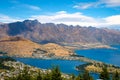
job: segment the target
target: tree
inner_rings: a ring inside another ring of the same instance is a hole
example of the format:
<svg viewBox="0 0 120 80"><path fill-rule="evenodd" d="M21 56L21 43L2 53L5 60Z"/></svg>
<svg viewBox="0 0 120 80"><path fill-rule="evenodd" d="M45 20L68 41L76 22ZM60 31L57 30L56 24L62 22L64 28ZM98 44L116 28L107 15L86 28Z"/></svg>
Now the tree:
<svg viewBox="0 0 120 80"><path fill-rule="evenodd" d="M120 77L118 72L117 71L113 74L112 79L113 80L120 80Z"/></svg>
<svg viewBox="0 0 120 80"><path fill-rule="evenodd" d="M75 80L83 80L83 78L81 74L79 74L76 78Z"/></svg>
<svg viewBox="0 0 120 80"><path fill-rule="evenodd" d="M61 74L60 70L58 66L54 67L53 67L51 74L53 75L51 76L52 80L62 80Z"/></svg>
<svg viewBox="0 0 120 80"><path fill-rule="evenodd" d="M107 67L106 66L102 68L102 72L100 74L99 78L105 80L110 80L110 78L109 74L107 70Z"/></svg>
<svg viewBox="0 0 120 80"><path fill-rule="evenodd" d="M51 73L46 73L48 74L44 75L42 80L52 80L51 77Z"/></svg>
<svg viewBox="0 0 120 80"><path fill-rule="evenodd" d="M21 73L17 76L16 80L31 80L31 77L29 73L28 74L29 70L29 67L24 67L24 70L21 72L23 73Z"/></svg>
<svg viewBox="0 0 120 80"><path fill-rule="evenodd" d="M86 69L83 74L83 80L93 80L92 75L91 77L89 73Z"/></svg>
<svg viewBox="0 0 120 80"><path fill-rule="evenodd" d="M86 69L84 72L84 73L78 75L76 79L77 80L93 80L92 75L91 77L89 73Z"/></svg>
<svg viewBox="0 0 120 80"><path fill-rule="evenodd" d="M73 74L72 73L71 78L73 80L75 80L75 75Z"/></svg>
<svg viewBox="0 0 120 80"><path fill-rule="evenodd" d="M37 80L42 80L42 77L40 71L38 73Z"/></svg>

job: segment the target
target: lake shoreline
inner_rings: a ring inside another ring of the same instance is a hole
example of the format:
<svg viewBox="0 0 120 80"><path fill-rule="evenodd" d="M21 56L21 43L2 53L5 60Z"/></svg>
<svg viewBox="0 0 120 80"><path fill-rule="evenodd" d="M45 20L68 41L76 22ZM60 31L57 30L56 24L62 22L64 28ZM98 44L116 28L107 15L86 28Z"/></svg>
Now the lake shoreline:
<svg viewBox="0 0 120 80"><path fill-rule="evenodd" d="M118 49L116 48L115 48L110 45L99 43L61 43L61 45L69 49L72 49L73 51L76 50L80 50L93 49L99 49L103 48L110 49Z"/></svg>
<svg viewBox="0 0 120 80"><path fill-rule="evenodd" d="M44 58L44 57L43 58L35 58L35 57L16 57L16 58L28 58L29 59L29 58L32 58L32 59L42 59L42 60L68 60L68 61L80 61L80 62L85 62L85 64L89 64L89 65L83 67L84 64L82 65L75 66L75 70L80 71L81 70L81 66L82 66L82 69L84 68L84 70L88 70L90 72L100 73L102 69L102 67L101 66L106 66L111 69L109 71L110 73L114 73L116 70L119 71L120 74L120 67L112 64L108 64L100 61L93 60L85 57L53 57L51 58L49 57L49 58ZM100 66L96 66L96 65L100 65ZM95 66L91 68L91 66ZM115 69L115 71L113 71ZM90 64L89 63L90 63ZM89 68L90 67L90 68Z"/></svg>
<svg viewBox="0 0 120 80"><path fill-rule="evenodd" d="M54 56L48 57L50 56L46 56L38 57L40 56L34 57L35 56L27 57L29 56L25 57L27 56L22 57L18 56L13 56L11 57L22 58L30 58L37 59L50 60L54 60L52 59L57 60L67 60L72 61L77 60L75 61L85 62L87 65L87 63L91 63L92 64L83 67L81 68L85 68L84 69L89 71L90 72L95 72L100 73L101 71L101 67L102 69L101 65L102 66L108 65L106 66L110 67L109 73L110 72L111 73L115 72L116 69L117 70L120 72L120 66L119 66L112 64L106 63L101 61L90 59L92 58L86 58L88 57L78 55L76 52L74 55L73 55L62 57L58 56L60 57L56 56ZM83 66L78 64L79 65L75 66L75 69L79 71L81 66ZM103 48L106 49L114 49L114 50L118 48L113 48L115 47L111 48ZM103 49L101 48L96 48L99 49ZM114 72L113 69L115 69ZM95 47L94 49L96 49ZM99 64L100 66L98 66Z"/></svg>

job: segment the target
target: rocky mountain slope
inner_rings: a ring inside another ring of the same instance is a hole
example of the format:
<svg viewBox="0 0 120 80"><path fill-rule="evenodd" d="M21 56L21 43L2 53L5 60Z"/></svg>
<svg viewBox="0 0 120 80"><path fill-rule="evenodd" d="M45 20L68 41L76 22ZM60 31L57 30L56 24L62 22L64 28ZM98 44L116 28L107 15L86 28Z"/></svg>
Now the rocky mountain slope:
<svg viewBox="0 0 120 80"><path fill-rule="evenodd" d="M68 56L74 53L72 51L61 46L57 44L51 43L45 45L41 45L31 41L24 38L18 37L6 37L1 39L0 40L0 51L3 51L8 53L8 55L13 56L28 57L36 57L40 58L38 57L51 56Z"/></svg>
<svg viewBox="0 0 120 80"><path fill-rule="evenodd" d="M17 22L6 24L1 24L0 27L0 37L7 36L7 35L10 36L14 36L18 35L26 38L36 42L42 43L46 43L50 42L59 43L63 42L68 43L80 42L81 43L95 43L112 44L120 44L120 31L107 29L103 29L92 27L87 27L75 26L71 26L73 25L69 26L64 24L59 24L47 23L43 24L39 22L36 20L26 20L22 22Z"/></svg>

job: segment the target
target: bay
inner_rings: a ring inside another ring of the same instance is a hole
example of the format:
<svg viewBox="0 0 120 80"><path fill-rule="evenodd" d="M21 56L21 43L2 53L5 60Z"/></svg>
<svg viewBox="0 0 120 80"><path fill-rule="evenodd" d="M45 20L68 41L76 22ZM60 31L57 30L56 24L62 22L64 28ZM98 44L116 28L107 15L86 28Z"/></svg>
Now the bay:
<svg viewBox="0 0 120 80"><path fill-rule="evenodd" d="M50 59L41 59L27 58L15 58L16 60L24 63L32 66L44 69L50 69L54 66L59 66L61 71L64 73L71 74L73 74L78 75L79 73L79 71L75 70L75 67L79 65L85 64L86 63L75 60L71 61L73 60L64 60Z"/></svg>
<svg viewBox="0 0 120 80"><path fill-rule="evenodd" d="M90 49L80 50L76 50L75 53L78 53L76 54L81 55L85 57L99 61L100 61L111 64L115 65L120 66L120 45L116 45L118 46L111 46L117 49L108 49L104 48L100 49Z"/></svg>

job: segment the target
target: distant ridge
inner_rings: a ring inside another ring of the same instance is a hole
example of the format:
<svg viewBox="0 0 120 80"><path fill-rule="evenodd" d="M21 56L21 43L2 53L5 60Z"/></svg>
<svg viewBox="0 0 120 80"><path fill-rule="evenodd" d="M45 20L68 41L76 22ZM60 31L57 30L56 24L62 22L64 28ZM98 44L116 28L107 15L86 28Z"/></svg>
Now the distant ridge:
<svg viewBox="0 0 120 80"><path fill-rule="evenodd" d="M63 24L44 23L44 24L41 23L36 20L26 20L22 22L17 22L6 24L4 24L0 25L0 37L9 36L20 36L31 40L39 43L50 43L48 42L57 43L76 43L74 42L83 43L95 43L112 44L120 44L120 31L109 29L104 29L92 27L88 27L74 26L70 25L72 26L70 26Z"/></svg>

